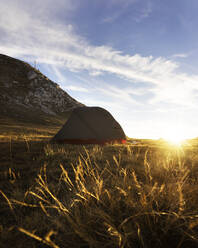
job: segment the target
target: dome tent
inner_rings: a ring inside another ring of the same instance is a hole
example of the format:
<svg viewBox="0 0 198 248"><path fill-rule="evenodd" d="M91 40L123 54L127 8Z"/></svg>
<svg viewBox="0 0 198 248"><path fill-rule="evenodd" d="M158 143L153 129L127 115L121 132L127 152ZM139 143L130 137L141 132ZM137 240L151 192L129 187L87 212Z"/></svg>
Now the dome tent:
<svg viewBox="0 0 198 248"><path fill-rule="evenodd" d="M99 107L79 107L74 109L73 109L66 122L63 126L53 138L52 141L53 142L72 144L95 144L118 143L126 143L126 137L120 125L107 110Z"/></svg>

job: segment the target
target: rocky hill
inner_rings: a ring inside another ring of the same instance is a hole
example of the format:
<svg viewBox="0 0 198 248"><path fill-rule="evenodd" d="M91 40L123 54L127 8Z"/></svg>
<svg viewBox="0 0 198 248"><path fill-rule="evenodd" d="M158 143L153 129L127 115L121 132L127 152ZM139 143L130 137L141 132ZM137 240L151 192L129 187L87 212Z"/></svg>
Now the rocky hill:
<svg viewBox="0 0 198 248"><path fill-rule="evenodd" d="M84 105L75 100L70 96L55 83L42 74L40 71L34 68L27 63L24 62L5 55L0 55L0 120L4 121L3 120L8 117L16 121L29 122L41 122L45 123L46 120L56 120L60 117L64 116L64 112L76 107Z"/></svg>

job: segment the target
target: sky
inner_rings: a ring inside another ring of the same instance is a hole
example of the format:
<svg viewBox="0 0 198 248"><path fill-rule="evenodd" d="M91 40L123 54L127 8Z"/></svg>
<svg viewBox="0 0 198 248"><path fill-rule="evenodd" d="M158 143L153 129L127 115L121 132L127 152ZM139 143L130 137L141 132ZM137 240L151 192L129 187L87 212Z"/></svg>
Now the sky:
<svg viewBox="0 0 198 248"><path fill-rule="evenodd" d="M99 106L108 110L122 126L127 136L135 138L179 138L187 138L198 137L198 34L197 30L198 22L198 0L75 0L33 0L0 0L0 53L8 55L25 61L37 67L43 73L58 84L74 98L88 106Z"/></svg>

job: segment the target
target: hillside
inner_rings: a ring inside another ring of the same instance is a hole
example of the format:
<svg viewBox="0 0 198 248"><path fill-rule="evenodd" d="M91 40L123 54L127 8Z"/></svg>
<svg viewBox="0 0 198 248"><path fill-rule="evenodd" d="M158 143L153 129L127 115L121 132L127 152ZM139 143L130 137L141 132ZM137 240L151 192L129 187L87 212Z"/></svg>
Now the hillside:
<svg viewBox="0 0 198 248"><path fill-rule="evenodd" d="M7 125L11 123L16 123L21 125L25 123L28 124L55 124L60 123L59 125L64 122L64 113L69 110L78 106L82 106L82 104L78 102L61 89L58 84L49 79L38 70L34 68L29 64L14 58L0 54L0 120L1 124Z"/></svg>

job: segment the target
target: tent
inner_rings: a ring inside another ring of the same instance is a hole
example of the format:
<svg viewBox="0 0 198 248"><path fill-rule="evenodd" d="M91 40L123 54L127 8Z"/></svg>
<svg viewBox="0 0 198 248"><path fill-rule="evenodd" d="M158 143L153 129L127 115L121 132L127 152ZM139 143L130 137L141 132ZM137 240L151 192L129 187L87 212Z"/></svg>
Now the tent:
<svg viewBox="0 0 198 248"><path fill-rule="evenodd" d="M72 144L100 144L102 145L108 143L126 143L126 137L120 125L107 110L99 107L79 107L72 110L66 122L63 126L53 138L52 141L53 142Z"/></svg>

